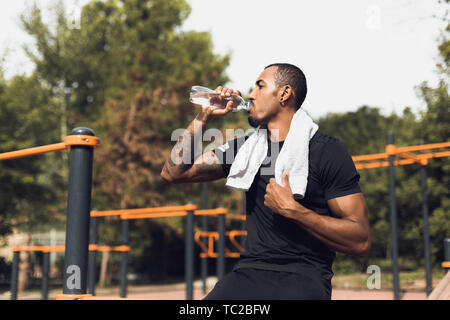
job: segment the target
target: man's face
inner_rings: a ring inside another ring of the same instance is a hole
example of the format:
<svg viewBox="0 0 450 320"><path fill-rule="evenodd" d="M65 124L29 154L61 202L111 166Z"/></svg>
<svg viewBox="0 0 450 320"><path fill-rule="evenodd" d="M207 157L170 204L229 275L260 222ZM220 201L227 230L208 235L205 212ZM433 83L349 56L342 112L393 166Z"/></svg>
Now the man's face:
<svg viewBox="0 0 450 320"><path fill-rule="evenodd" d="M255 87L249 95L248 98L251 102L251 106L248 110L249 115L248 119L250 126L256 127L259 125L267 124L273 116L277 114L280 105L278 96L279 90L275 84L275 77L274 77L278 67L273 66L266 69L260 74L255 83Z"/></svg>

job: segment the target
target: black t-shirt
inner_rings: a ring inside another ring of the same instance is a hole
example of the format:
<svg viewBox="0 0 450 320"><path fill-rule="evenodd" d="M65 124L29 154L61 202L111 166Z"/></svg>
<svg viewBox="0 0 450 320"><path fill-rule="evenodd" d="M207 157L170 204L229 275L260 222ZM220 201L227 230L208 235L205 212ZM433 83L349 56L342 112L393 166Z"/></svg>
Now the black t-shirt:
<svg viewBox="0 0 450 320"><path fill-rule="evenodd" d="M335 257L335 252L294 222L272 211L264 205L264 197L267 185L274 174L274 168L277 152L272 155L271 150L278 144L278 151L282 148L283 142L273 142L268 139L268 154L255 177L253 182L246 194L246 221L247 237L245 243L245 251L234 268L250 267L271 270L308 274L319 280L331 281L332 275L332 264ZM333 216L327 204L327 200L355 193L361 192L358 182L360 177L346 148L338 139L328 136L317 131L309 143L309 168L306 191L303 199L295 198L301 205L321 215ZM228 176L233 160L239 149L248 137L246 136L229 141L226 145L213 150L221 162L226 177ZM272 170L271 175L264 171L261 175L261 170Z"/></svg>

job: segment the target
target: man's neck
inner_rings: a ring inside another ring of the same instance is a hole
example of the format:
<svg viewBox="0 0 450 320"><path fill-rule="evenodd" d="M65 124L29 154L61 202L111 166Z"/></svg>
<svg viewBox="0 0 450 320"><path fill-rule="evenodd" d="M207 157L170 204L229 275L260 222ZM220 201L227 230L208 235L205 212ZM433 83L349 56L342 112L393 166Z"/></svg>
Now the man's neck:
<svg viewBox="0 0 450 320"><path fill-rule="evenodd" d="M289 130L291 122L296 111L292 109L288 109L283 112L278 113L277 117L271 120L267 125L269 135L269 139L273 142L280 142L285 140Z"/></svg>

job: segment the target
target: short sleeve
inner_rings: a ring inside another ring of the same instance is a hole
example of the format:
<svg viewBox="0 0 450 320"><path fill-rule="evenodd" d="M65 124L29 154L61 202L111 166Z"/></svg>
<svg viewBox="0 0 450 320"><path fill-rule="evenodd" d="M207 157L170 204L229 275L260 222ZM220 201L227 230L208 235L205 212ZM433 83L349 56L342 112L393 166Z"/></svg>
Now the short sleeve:
<svg viewBox="0 0 450 320"><path fill-rule="evenodd" d="M322 153L321 164L321 178L326 200L361 192L359 185L360 176L356 169L353 161L344 144L337 139L333 139L324 145L324 152Z"/></svg>
<svg viewBox="0 0 450 320"><path fill-rule="evenodd" d="M239 149L249 136L244 136L226 142L225 144L218 147L213 150L213 151L219 160L226 177L227 177L230 171L232 163L233 163L236 155Z"/></svg>

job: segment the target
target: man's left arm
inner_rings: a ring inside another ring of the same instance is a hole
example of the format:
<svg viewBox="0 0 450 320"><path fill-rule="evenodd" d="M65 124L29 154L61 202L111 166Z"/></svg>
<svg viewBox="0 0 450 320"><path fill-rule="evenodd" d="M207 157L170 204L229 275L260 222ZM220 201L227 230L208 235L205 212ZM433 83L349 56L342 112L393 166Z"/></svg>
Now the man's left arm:
<svg viewBox="0 0 450 320"><path fill-rule="evenodd" d="M303 206L294 199L291 189L289 185L288 177L285 173L283 176L283 186L280 185L272 178L267 186L264 204L273 211L287 218L292 220L333 250L351 255L363 257L367 255L370 249L371 241L370 229L368 221L368 211L365 199L363 193L356 193L328 200L328 205L335 217L323 216Z"/></svg>

